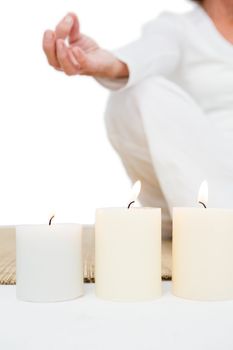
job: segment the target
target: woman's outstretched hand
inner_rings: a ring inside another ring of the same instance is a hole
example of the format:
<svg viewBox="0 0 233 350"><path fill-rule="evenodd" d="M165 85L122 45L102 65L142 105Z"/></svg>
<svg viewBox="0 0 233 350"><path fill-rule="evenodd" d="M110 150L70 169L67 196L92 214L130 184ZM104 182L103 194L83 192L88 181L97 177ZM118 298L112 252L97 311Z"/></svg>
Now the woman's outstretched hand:
<svg viewBox="0 0 233 350"><path fill-rule="evenodd" d="M48 60L49 64L58 70L63 71L68 75L86 75L98 77L115 78L119 78L128 77L129 72L126 64L117 59L113 54L99 47L97 43L92 39L80 32L80 25L77 16L73 13L69 13L56 27L55 31L49 30L44 33L43 42L43 48Z"/></svg>

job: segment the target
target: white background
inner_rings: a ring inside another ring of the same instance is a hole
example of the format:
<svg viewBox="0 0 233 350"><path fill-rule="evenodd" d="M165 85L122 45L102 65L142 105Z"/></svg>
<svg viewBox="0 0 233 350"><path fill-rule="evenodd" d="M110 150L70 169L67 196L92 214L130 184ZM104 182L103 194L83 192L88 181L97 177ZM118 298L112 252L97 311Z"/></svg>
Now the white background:
<svg viewBox="0 0 233 350"><path fill-rule="evenodd" d="M0 349L6 350L120 350L233 350L232 328L233 318L233 301L211 302L204 302L181 299L171 295L171 282L163 281L163 298L148 302L112 302L95 298L93 284L85 284L85 296L68 302L48 303L28 303L15 300L15 286L0 286Z"/></svg>
<svg viewBox="0 0 233 350"><path fill-rule="evenodd" d="M24 0L7 0L0 3L0 34L1 38L0 75L0 206L0 224L47 222L49 215L55 211L56 221L90 223L94 221L95 208L102 206L117 206L126 204L131 185L117 155L109 145L105 131L103 115L108 92L97 84L92 78L80 77L68 77L52 69L47 63L41 47L43 31L48 28L53 29L59 20L69 11L76 12L80 19L82 31L93 37L105 48L113 49L126 43L139 35L141 25L155 17L163 10L181 12L190 8L191 4L184 0L94 0L42 0L38 1Z"/></svg>

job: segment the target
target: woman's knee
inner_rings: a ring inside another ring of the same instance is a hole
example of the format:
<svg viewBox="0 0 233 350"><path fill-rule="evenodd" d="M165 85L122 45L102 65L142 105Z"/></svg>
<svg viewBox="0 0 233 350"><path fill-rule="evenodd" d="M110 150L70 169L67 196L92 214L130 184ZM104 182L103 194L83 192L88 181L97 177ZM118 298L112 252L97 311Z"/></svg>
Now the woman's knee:
<svg viewBox="0 0 233 350"><path fill-rule="evenodd" d="M201 110L189 95L173 82L161 77L149 77L131 87L127 88L111 93L107 103L105 115L105 122L108 136L110 141L115 148L122 142L126 142L132 144L136 142L138 147L145 148L147 144L144 129L144 113L149 113L150 118L164 118L169 122L169 118L175 114L188 114L191 109L196 114L201 113Z"/></svg>
<svg viewBox="0 0 233 350"><path fill-rule="evenodd" d="M115 136L124 140L133 141L134 138L139 139L141 138L142 131L142 119L138 107L138 103L139 97L137 93L137 87L133 86L119 91L111 93L108 99L105 112L105 122L108 135L110 139Z"/></svg>
<svg viewBox="0 0 233 350"><path fill-rule="evenodd" d="M108 101L105 115L107 119L111 119L115 115L124 114L126 110L129 113L135 112L135 107L140 114L140 102L150 100L154 101L155 107L156 109L156 102L160 96L164 96L164 98L169 98L173 97L178 103L195 104L195 102L191 96L179 86L175 83L163 77L152 76L147 78L128 88L118 91L111 93Z"/></svg>
<svg viewBox="0 0 233 350"><path fill-rule="evenodd" d="M128 88L115 92L110 93L110 95L107 102L105 113L105 118L106 122L112 121L114 119L126 114L131 113L131 110L135 103L137 99L135 97L135 93L136 89L134 85L133 87Z"/></svg>
<svg viewBox="0 0 233 350"><path fill-rule="evenodd" d="M163 85L157 77L150 77L130 87L111 93L108 99L105 114L105 122L108 136L110 141L115 148L120 139L129 143L134 143L136 139L139 146L140 145L144 148L146 143L145 138L142 115L143 111L142 107L143 103L150 100L154 104L154 111L156 111L155 90L164 90L164 94L166 94L167 86Z"/></svg>

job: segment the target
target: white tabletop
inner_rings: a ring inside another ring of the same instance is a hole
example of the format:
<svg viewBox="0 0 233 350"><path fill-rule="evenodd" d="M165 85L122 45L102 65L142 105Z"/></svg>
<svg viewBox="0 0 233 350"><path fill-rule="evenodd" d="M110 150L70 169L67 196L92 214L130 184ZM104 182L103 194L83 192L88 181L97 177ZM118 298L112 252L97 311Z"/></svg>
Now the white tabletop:
<svg viewBox="0 0 233 350"><path fill-rule="evenodd" d="M111 350L176 350L233 350L233 301L215 302L198 302L185 300L172 296L170 292L171 282L163 282L164 291L163 297L153 302L125 303L103 301L94 297L94 285L85 285L85 296L73 301L46 304L22 302L15 299L15 286L0 286L0 349L5 350L13 349L22 350Z"/></svg>

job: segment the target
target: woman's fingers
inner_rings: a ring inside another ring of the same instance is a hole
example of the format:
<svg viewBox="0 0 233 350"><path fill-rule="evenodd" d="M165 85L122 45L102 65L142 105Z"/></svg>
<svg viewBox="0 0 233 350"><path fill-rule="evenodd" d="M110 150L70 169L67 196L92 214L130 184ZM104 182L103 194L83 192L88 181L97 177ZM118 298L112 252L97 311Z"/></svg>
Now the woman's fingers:
<svg viewBox="0 0 233 350"><path fill-rule="evenodd" d="M69 37L69 43L73 43L78 40L80 36L79 23L77 16L73 13L68 13L59 23L56 28L55 32L48 30L45 33L43 39L43 48L48 60L49 64L55 68L59 70L63 70L66 74L71 75L78 74L80 69L80 65L72 50L71 48L66 46L64 40Z"/></svg>
<svg viewBox="0 0 233 350"><path fill-rule="evenodd" d="M67 47L64 40L60 39L56 40L55 35L56 34L49 30L44 33L43 45L44 51L47 57L49 64L58 70L62 70L68 75L85 74L90 75L91 71L89 62L87 54L79 47Z"/></svg>
<svg viewBox="0 0 233 350"><path fill-rule="evenodd" d="M79 70L79 74L81 75L85 75L94 76L98 71L98 61L92 57L79 47L77 46L72 48L72 52L74 56L74 57L78 62L80 66Z"/></svg>
<svg viewBox="0 0 233 350"><path fill-rule="evenodd" d="M73 55L74 57L78 62L80 66L80 71L84 72L85 71L87 70L88 66L88 58L86 54L81 48L77 47L73 47L72 50Z"/></svg>
<svg viewBox="0 0 233 350"><path fill-rule="evenodd" d="M57 57L60 65L64 72L68 75L74 75L79 73L80 66L79 63L71 51L71 49L65 46L64 40L60 39L58 40L57 41L57 46L56 44L57 50Z"/></svg>
<svg viewBox="0 0 233 350"><path fill-rule="evenodd" d="M44 33L43 42L43 49L47 57L48 61L50 65L57 69L60 69L60 65L56 55L56 41L54 32L50 30L48 30Z"/></svg>
<svg viewBox="0 0 233 350"><path fill-rule="evenodd" d="M74 13L68 13L59 23L57 26L55 31L57 39L66 39L68 36L69 38L70 43L72 43L79 39L80 34L79 27L79 23L77 17Z"/></svg>

